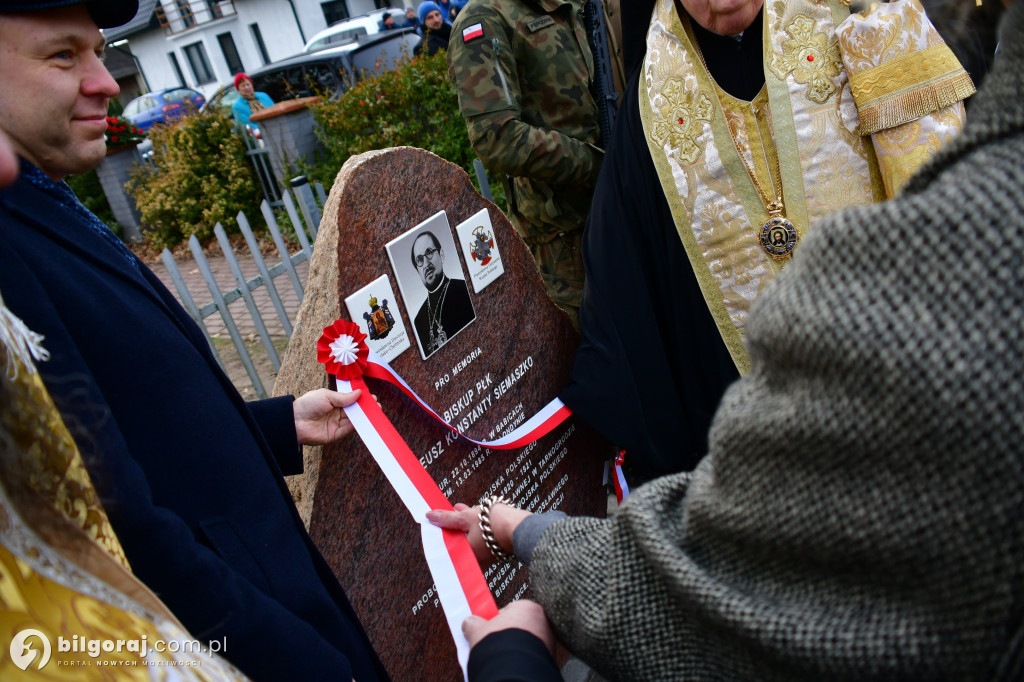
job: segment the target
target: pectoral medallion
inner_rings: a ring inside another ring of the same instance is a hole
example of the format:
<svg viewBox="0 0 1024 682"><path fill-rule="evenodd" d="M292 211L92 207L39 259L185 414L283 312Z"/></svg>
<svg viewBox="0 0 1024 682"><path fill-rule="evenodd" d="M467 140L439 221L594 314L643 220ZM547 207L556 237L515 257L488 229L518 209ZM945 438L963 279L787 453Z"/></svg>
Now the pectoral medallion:
<svg viewBox="0 0 1024 682"><path fill-rule="evenodd" d="M769 219L760 227L759 241L767 253L775 260L782 261L790 257L798 239L798 233L795 226L782 212L782 205L780 200L769 204Z"/></svg>

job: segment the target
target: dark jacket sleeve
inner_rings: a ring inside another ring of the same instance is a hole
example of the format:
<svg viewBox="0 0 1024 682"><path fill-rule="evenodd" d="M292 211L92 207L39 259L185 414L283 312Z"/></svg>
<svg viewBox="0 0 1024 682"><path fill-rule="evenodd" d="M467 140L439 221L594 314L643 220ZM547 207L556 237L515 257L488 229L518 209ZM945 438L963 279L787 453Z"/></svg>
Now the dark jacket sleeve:
<svg viewBox="0 0 1024 682"><path fill-rule="evenodd" d="M525 630L509 629L490 634L474 646L471 651L468 666L468 677L470 682L561 682L562 677L554 660L541 640Z"/></svg>
<svg viewBox="0 0 1024 682"><path fill-rule="evenodd" d="M295 429L293 405L294 397L290 395L249 402L247 405L275 457L283 476L302 474L303 468L302 447L298 443Z"/></svg>

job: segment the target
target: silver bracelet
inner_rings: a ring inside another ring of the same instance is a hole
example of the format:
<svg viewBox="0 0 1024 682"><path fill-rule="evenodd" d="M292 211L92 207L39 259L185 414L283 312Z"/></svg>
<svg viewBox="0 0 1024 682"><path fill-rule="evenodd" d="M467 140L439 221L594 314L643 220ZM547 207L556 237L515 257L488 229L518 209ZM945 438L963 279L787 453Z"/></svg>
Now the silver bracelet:
<svg viewBox="0 0 1024 682"><path fill-rule="evenodd" d="M496 504L504 504L513 508L516 508L510 501L499 495L492 495L486 498L480 500L479 524L485 544L492 555L498 559L509 561L515 558L503 549L496 540L490 521L490 512L492 507Z"/></svg>

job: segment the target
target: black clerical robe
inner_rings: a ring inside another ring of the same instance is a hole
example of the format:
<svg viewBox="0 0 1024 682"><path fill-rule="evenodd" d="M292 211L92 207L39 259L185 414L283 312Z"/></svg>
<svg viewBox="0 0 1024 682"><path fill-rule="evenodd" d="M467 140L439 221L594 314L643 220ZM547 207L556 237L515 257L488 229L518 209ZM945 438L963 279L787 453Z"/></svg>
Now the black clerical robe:
<svg viewBox="0 0 1024 682"><path fill-rule="evenodd" d="M446 281L441 283L433 294L428 295L428 299L421 306L414 319L414 325L425 356L429 356L452 338L476 317L465 280L445 277ZM430 336L433 327L434 336Z"/></svg>
<svg viewBox="0 0 1024 682"><path fill-rule="evenodd" d="M626 57L631 73L598 182L583 243L586 279L580 315L583 338L576 357L572 377L560 397L569 407L626 452L626 467L635 482L668 473L693 469L707 450L707 430L725 388L739 375L712 318L678 234L645 139L638 101L643 52L642 47L626 44ZM760 19L745 40L737 42L727 37L707 42L707 54L714 54L712 70L725 88L734 89L725 73L744 68L752 53L760 64ZM632 16L624 15L624 34L644 39L638 27L649 22L653 1L631 9ZM752 85L741 80L737 88L746 92Z"/></svg>

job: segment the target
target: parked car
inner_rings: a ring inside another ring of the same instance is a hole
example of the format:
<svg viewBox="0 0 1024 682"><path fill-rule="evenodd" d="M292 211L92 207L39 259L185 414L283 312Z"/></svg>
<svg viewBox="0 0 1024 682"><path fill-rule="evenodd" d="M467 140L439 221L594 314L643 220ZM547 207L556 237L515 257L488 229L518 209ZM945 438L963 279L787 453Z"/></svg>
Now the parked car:
<svg viewBox="0 0 1024 682"><path fill-rule="evenodd" d="M200 111L205 112L218 109L230 115L234 102L241 96L234 87L232 82L222 86L209 98Z"/></svg>
<svg viewBox="0 0 1024 682"><path fill-rule="evenodd" d="M145 130L157 123L165 123L201 109L206 100L201 93L189 88L178 87L148 93L133 100L125 107L122 115L138 127Z"/></svg>
<svg viewBox="0 0 1024 682"><path fill-rule="evenodd" d="M265 92L276 102L316 95L332 100L336 99L353 83L359 80L363 73L393 69L398 59L411 55L420 38L410 27L376 34L362 40L308 54L302 54L267 65L248 74L253 79L255 90ZM222 86L207 102L202 111L218 109L230 114L232 104L239 96L231 83Z"/></svg>
<svg viewBox="0 0 1024 682"><path fill-rule="evenodd" d="M380 9L372 12L343 20L316 34L304 47L304 52L310 53L360 40L361 36L374 35L381 32L381 22L385 13L389 13L394 17L396 27L404 27L405 21L405 9L393 7Z"/></svg>

